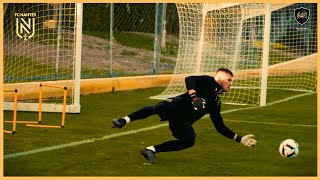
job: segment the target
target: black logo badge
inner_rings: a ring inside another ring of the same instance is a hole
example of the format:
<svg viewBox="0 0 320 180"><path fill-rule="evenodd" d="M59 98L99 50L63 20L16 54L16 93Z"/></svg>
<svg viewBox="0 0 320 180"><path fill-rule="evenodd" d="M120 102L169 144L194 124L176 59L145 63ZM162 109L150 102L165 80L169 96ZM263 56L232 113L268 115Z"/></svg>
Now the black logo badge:
<svg viewBox="0 0 320 180"><path fill-rule="evenodd" d="M310 13L310 9L301 7L299 8L294 9L294 13L295 19L300 25L304 25L309 19Z"/></svg>

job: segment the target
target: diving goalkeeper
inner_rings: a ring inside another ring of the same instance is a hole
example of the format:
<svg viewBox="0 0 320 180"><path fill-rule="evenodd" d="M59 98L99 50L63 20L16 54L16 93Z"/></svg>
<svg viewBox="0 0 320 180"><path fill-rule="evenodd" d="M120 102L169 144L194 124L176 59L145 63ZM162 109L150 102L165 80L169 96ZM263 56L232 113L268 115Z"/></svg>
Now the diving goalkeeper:
<svg viewBox="0 0 320 180"><path fill-rule="evenodd" d="M215 77L205 75L201 76L189 76L185 78L187 92L176 97L170 98L152 106L147 106L122 118L113 120L114 127L120 128L132 121L143 119L156 114L160 117L161 121L169 121L169 127L173 136L177 139L165 142L164 143L144 148L140 152L150 163L157 163L155 156L156 153L182 150L194 146L196 135L192 126L194 122L198 120L208 113L217 131L224 136L249 147L256 145L256 140L252 138L252 134L241 136L232 131L224 124L223 119L220 113L221 105L220 95L224 92L228 92L232 83L233 74L229 69L221 68L216 71Z"/></svg>

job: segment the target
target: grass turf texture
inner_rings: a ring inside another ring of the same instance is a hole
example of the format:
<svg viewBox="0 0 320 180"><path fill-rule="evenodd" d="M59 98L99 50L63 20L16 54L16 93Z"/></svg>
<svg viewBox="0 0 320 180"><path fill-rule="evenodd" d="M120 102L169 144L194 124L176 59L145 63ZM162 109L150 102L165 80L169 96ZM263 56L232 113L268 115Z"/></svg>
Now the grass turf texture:
<svg viewBox="0 0 320 180"><path fill-rule="evenodd" d="M258 142L254 148L248 148L222 136L215 130L209 118L203 118L194 124L194 128L197 135L196 143L194 147L178 152L162 153L156 154L159 163L154 165L148 165L138 151L146 146L158 144L173 139L167 126L148 131L136 133L69 147L11 158L4 159L4 176L317 176L317 127L306 127L266 124L244 123L238 121L267 122L289 124L304 124L313 125L317 124L316 100L317 94L313 94L265 107L246 110L223 114L226 125L231 129L243 135L250 133L254 134ZM17 134L4 134L4 155L86 140L105 136L167 123L168 122L160 122L158 116L153 116L144 120L132 122L121 129L113 129L111 120L128 114L140 107L157 103L158 101L147 98L163 91L162 87L150 89L98 94L81 96L81 114L67 114L65 127L61 129L27 128L22 124L17 124ZM295 159L285 159L279 154L278 149L280 142L290 137L300 144L300 153ZM43 124L59 124L61 117L61 113L43 113ZM18 112L18 120L37 120L37 113L27 112ZM281 93L271 90L267 97L276 100L284 99L291 92ZM223 104L222 111L238 108L244 108L244 106L227 105ZM4 119L11 119L13 113L5 110ZM5 123L5 128L10 130L11 124Z"/></svg>

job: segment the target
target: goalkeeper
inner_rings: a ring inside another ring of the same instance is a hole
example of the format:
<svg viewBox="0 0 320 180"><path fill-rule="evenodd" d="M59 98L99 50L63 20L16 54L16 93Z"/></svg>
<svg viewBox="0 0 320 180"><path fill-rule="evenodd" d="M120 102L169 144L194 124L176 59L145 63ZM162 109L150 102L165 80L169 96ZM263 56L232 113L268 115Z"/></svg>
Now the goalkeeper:
<svg viewBox="0 0 320 180"><path fill-rule="evenodd" d="M196 135L192 126L193 123L201 118L206 114L209 113L212 121L217 131L224 136L249 147L255 145L256 141L251 134L245 136L241 136L235 133L227 127L226 127L220 114L221 106L221 101L219 96L221 93L229 91L232 81L233 74L229 69L221 68L216 71L215 78L206 75L200 76L190 76L185 78L187 92L176 97L170 98L152 106L147 106L122 118L113 120L114 127L120 128L132 121L146 118L152 115L156 114L160 117L161 121L169 121L169 127L176 140L168 141L157 145L146 147L139 152L151 163L156 163L155 153L163 152L176 151L182 150L194 146Z"/></svg>

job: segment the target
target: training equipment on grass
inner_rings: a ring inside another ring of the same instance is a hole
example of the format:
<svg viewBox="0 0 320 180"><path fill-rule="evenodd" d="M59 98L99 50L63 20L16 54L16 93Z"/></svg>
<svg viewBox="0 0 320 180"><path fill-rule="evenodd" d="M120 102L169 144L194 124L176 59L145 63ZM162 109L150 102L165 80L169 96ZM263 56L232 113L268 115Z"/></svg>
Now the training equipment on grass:
<svg viewBox="0 0 320 180"><path fill-rule="evenodd" d="M52 128L59 128L64 127L65 122L66 106L67 91L67 87L63 86L61 86L50 84L46 84L40 83L39 90L39 100L38 113L39 117L38 122L41 123L42 121L42 111L43 97L42 99L43 91L43 87L45 87L61 89L63 90L63 99L62 108L58 109L60 110L61 113L62 111L61 125L50 125L30 124L26 124L27 127L35 127ZM61 107L61 105L57 106L60 107Z"/></svg>
<svg viewBox="0 0 320 180"><path fill-rule="evenodd" d="M4 130L5 133L15 134L16 130L16 124L23 123L21 124L32 123L39 123L36 121L25 121L17 120L17 115L18 111L17 113L18 105L18 90L16 89L4 89L4 92L14 92L14 97L13 106L12 110L13 108L13 120L4 120L5 123L12 123L12 127L13 127L12 131Z"/></svg>
<svg viewBox="0 0 320 180"><path fill-rule="evenodd" d="M14 92L14 101L13 105L14 103L13 112L13 120L11 121L12 123L12 131L7 130L3 130L4 133L15 134L16 130L17 113L17 111L18 93L17 95L18 91L17 89L3 89L4 92Z"/></svg>
<svg viewBox="0 0 320 180"><path fill-rule="evenodd" d="M279 151L281 155L282 156L286 158L292 158L297 156L299 152L299 146L297 142L292 139L287 139L281 142L279 147Z"/></svg>
<svg viewBox="0 0 320 180"><path fill-rule="evenodd" d="M3 83L4 88L15 88L19 90L19 94L18 111L38 111L38 88L39 82L45 82L51 84L67 86L71 90L68 94L66 112L75 113L80 113L80 81L82 30L82 3L9 3L4 4L3 47ZM58 104L47 102L42 104L42 111L47 112L59 112ZM43 98L60 98L60 92L53 89L43 94ZM4 97L4 110L12 110L12 102L10 98Z"/></svg>
<svg viewBox="0 0 320 180"><path fill-rule="evenodd" d="M184 77L191 75L201 75L206 74L214 76L214 71L222 67L230 69L234 74L233 85L230 91L222 95L222 102L232 104L257 105L265 106L267 101L267 90L284 90L285 95L288 90L293 91L315 92L317 88L317 8L316 4L305 4L302 9L300 4L270 3L180 3L176 4L179 16L179 45L178 56L173 76L167 88L159 95L151 97L153 99L164 99L178 95L186 92ZM295 18L295 12L299 12L304 15L308 21L301 25Z"/></svg>

